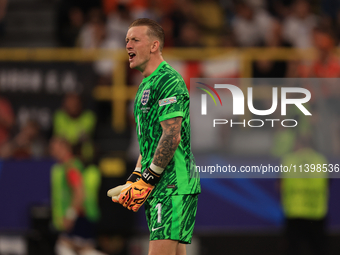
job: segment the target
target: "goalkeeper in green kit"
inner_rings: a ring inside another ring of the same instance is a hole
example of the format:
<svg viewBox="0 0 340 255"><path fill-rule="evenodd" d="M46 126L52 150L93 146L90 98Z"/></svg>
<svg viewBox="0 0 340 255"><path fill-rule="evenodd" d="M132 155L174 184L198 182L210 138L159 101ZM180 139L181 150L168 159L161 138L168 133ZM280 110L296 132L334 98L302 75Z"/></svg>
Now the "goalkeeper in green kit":
<svg viewBox="0 0 340 255"><path fill-rule="evenodd" d="M144 203L148 226L150 231L149 255L186 255L185 244L191 243L197 208L197 198L201 190L199 178L196 174L196 168L191 151L190 137L189 94L181 75L163 60L162 53L164 42L164 32L161 26L152 20L144 18L136 20L130 25L126 38L126 47L129 57L130 68L138 69L145 77L140 85L134 103L134 115L136 123L136 128L140 149L140 155L135 169L125 184L112 189L108 191L108 196L112 197L113 201L121 204L128 209L136 212Z"/></svg>

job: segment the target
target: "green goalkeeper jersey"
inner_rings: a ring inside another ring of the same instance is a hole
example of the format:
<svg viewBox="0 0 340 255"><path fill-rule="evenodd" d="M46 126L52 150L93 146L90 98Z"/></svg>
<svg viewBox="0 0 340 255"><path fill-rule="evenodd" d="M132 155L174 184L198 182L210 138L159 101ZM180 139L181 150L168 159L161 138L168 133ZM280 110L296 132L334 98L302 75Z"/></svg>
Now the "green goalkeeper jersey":
<svg viewBox="0 0 340 255"><path fill-rule="evenodd" d="M191 150L190 136L189 94L183 79L179 73L175 70L167 63L164 60L153 73L144 79L140 85L135 98L134 107L134 113L136 124L136 128L142 159L142 170L150 166L155 152L162 134L162 128L160 122L169 119L177 117L182 117L181 135L181 141L173 157L163 172L161 179L152 192L151 196L175 195L190 194L197 194L201 192L199 176L196 172L196 168Z"/></svg>

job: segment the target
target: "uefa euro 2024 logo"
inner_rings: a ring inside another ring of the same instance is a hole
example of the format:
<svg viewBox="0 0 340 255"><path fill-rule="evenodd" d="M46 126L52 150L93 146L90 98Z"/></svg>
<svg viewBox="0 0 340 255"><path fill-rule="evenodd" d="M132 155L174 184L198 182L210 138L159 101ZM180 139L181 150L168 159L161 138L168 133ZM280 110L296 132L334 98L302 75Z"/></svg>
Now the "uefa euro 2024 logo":
<svg viewBox="0 0 340 255"><path fill-rule="evenodd" d="M241 89L235 85L227 84L214 84L214 87L210 85L200 82L196 82L201 86L197 88L207 93L201 95L201 115L207 115L207 94L211 97L216 105L218 105L213 95L209 90L210 89L217 97L221 106L223 106L221 98L215 89L228 89L231 93L233 101L233 115L244 115L245 113L244 107L245 103L245 97ZM312 115L303 104L308 102L311 98L311 94L309 90L299 87L281 87L281 116L287 116L287 105L294 105L305 115ZM293 119L264 119L266 120L258 119L251 119L247 121L245 119L241 122L236 122L231 119L230 120L224 119L213 119L213 128L217 125L223 125L229 123L231 127L238 125L242 125L245 127L247 123L249 127L262 127L266 121L271 123L271 127L274 127L274 122L280 122L283 127L294 127L298 125L297 120ZM272 87L272 104L270 109L264 110L255 109L253 102L253 87L247 87L247 104L249 111L255 115L264 116L274 113L278 105L278 87ZM299 93L305 96L302 98L287 98L287 93ZM293 123L293 125L289 125L289 123Z"/></svg>

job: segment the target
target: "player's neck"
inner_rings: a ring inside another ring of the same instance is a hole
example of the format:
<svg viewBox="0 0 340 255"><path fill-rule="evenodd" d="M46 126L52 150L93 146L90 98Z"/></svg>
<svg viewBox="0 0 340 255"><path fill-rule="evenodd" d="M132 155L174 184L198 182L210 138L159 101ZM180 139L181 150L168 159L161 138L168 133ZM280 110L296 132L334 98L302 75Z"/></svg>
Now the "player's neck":
<svg viewBox="0 0 340 255"><path fill-rule="evenodd" d="M152 57L147 64L144 70L143 72L142 70L142 74L144 77L145 78L152 74L164 60L162 56L161 55L156 58L152 59Z"/></svg>

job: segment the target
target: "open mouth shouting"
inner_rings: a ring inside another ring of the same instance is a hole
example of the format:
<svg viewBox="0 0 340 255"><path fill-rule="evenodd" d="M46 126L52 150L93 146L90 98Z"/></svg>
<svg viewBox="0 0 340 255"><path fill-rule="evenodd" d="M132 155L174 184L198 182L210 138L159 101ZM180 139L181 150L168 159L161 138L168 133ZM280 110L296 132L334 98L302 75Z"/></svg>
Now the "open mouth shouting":
<svg viewBox="0 0 340 255"><path fill-rule="evenodd" d="M135 53L131 52L128 53L129 57L129 61L131 62L133 60L136 55Z"/></svg>

